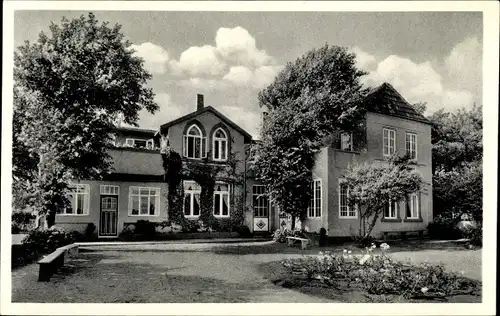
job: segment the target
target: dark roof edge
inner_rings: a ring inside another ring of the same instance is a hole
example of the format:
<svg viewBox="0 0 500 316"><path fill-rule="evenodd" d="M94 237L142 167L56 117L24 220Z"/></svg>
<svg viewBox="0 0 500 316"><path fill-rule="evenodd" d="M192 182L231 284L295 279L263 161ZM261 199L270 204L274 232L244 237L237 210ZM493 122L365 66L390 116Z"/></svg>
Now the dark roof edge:
<svg viewBox="0 0 500 316"><path fill-rule="evenodd" d="M194 117L205 112L211 112L220 118L233 128L242 134L246 138L249 140L252 140L252 136L231 120L211 106L207 106L202 109L192 112L176 119L161 125L159 130L169 127ZM158 133L158 131L155 132Z"/></svg>

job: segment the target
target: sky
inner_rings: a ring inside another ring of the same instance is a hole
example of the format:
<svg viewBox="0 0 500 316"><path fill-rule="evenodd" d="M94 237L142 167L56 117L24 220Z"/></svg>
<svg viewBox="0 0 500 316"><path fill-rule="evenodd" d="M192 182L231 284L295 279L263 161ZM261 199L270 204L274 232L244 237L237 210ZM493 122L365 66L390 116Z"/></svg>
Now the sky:
<svg viewBox="0 0 500 316"><path fill-rule="evenodd" d="M140 112L139 127L156 129L162 124L196 110L196 94L204 94L205 103L220 111L252 135L258 139L262 111L258 104L257 93L271 83L287 62L292 62L309 50L328 44L346 47L356 54L357 66L369 73L361 79L368 88L386 82L392 84L410 103L427 102L427 115L441 108L452 110L482 103L482 69L483 25L482 12L229 12L93 11L98 20L122 25L122 31L132 43L137 55L145 59L145 66L154 76L148 84L156 94L155 99L161 109L154 114ZM84 11L16 11L14 17L14 42L15 48L26 40L35 41L41 31L47 31L51 22L59 23L63 16L70 18L89 13Z"/></svg>

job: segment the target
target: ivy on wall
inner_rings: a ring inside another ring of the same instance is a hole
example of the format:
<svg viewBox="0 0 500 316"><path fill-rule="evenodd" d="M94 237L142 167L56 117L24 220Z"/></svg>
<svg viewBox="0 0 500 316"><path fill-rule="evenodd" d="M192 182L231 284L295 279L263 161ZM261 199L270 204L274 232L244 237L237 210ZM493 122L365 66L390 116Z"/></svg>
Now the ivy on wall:
<svg viewBox="0 0 500 316"><path fill-rule="evenodd" d="M169 221L178 225L182 226L183 231L191 231L198 230L199 226L216 231L231 231L235 228L243 224L245 208L245 196L246 192L243 190L237 194L234 190L230 190L230 212L228 218L218 218L213 215L214 195L215 185L217 181L222 181L234 188L238 186L242 186L244 182L244 178L243 174L238 172L237 168L239 161L236 157L236 153L230 153L228 161L223 163L214 162L210 161L206 158L197 161L185 160L176 152L170 147L164 146L161 150L164 171L168 189L167 204L168 202ZM183 180L192 180L199 184L201 188L200 197L200 215L198 221L186 219L183 211L184 195ZM206 157L212 157L209 151Z"/></svg>

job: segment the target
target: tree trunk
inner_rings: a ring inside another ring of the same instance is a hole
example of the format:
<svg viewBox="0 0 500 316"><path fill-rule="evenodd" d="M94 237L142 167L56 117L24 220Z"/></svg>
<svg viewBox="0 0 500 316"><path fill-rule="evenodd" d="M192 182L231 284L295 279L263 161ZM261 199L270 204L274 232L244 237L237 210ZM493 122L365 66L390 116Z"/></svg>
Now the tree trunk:
<svg viewBox="0 0 500 316"><path fill-rule="evenodd" d="M372 231L375 226L379 216L379 212L377 211L376 211L372 220L371 223L369 223L368 231L364 233L364 239L368 238L370 235Z"/></svg>
<svg viewBox="0 0 500 316"><path fill-rule="evenodd" d="M292 215L292 220L291 227L292 231L295 230L295 222L296 216L294 215Z"/></svg>

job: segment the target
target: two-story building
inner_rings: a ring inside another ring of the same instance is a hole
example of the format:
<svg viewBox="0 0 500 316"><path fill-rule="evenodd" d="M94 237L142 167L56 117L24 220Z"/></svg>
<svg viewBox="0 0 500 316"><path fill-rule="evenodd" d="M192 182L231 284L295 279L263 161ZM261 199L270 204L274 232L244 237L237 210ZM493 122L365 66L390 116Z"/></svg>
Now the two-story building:
<svg viewBox="0 0 500 316"><path fill-rule="evenodd" d="M243 183L237 186L217 180L214 196L213 215L218 218L230 217L238 206L233 202L236 194L243 194L245 223L254 232L270 232L288 222L272 204L266 194L265 188L248 169L249 148L255 142L249 134L211 106L204 106L203 95L198 95L196 110L189 114L162 125L156 130L147 130L132 128L117 128L114 145L109 151L114 163L114 171L102 181L81 181L74 184L74 190L70 197L73 206L57 214L56 223L68 229L83 230L89 222L97 225L99 237L116 237L126 224L141 219L158 222L168 219L166 196L166 187L160 151L160 139L167 140L168 146L181 155L184 161L199 161L206 158L211 164L225 164L231 157L237 161L236 168L244 177ZM403 231L426 228L432 219L431 126L428 120L420 114L389 84L383 84L370 92L366 98L368 108L362 145L358 146L356 137L349 133L339 133L317 155L311 187L313 193L307 219L302 225L310 231L319 231L323 226L331 237L355 235L360 224L358 210L348 207L346 197L349 190L339 185L339 178L350 163L372 160L383 161L393 154L410 154L417 163L417 169L428 184L422 192L409 196L406 202L388 204L380 221L376 226L373 235L377 236L383 231ZM183 182L184 192L184 214L186 218L195 219L200 216L200 185L186 178Z"/></svg>

